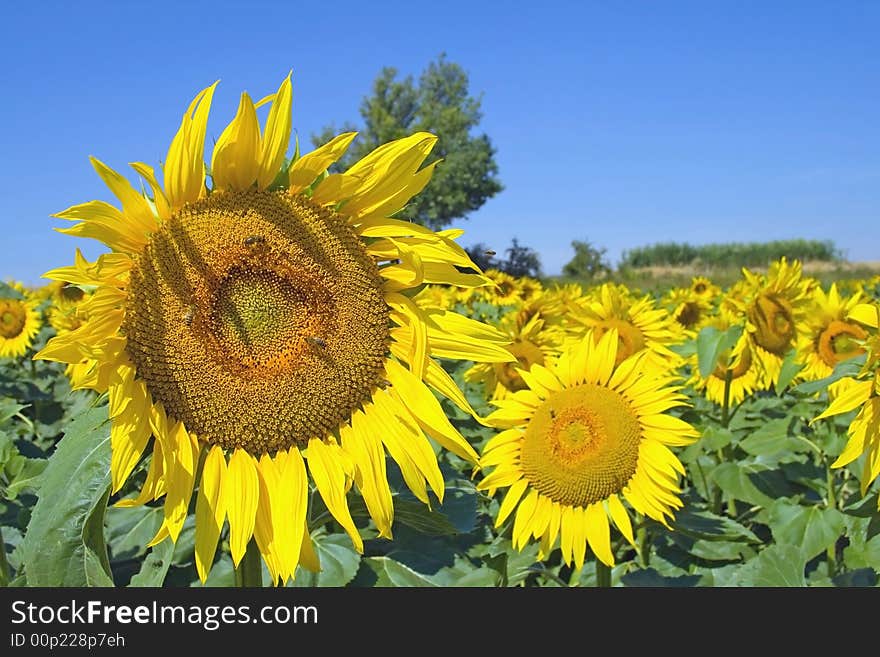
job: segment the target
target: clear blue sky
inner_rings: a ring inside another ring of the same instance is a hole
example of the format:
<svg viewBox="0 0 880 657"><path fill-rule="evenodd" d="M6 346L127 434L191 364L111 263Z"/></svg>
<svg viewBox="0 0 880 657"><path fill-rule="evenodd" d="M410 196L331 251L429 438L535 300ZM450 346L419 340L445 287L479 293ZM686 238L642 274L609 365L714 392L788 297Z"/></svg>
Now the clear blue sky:
<svg viewBox="0 0 880 657"><path fill-rule="evenodd" d="M94 199L113 200L87 161L90 154L121 170L132 160L158 165L189 101L198 90L220 78L208 134L216 137L233 114L242 89L257 97L275 90L290 68L294 74L294 125L304 142L328 122L358 121L358 105L383 65L416 75L442 51L468 71L472 93L482 93L484 118L480 126L495 144L504 190L459 225L465 229L463 245L485 242L502 254L513 237L540 252L546 274L558 273L572 255L571 239L585 239L606 248L612 263L628 248L669 240L696 243L794 238L833 239L850 260L880 260L880 3L874 1L546 2L517 4L481 2L119 2L62 2L4 3L0 20L2 154L0 158L0 218L4 248L0 276L36 284L45 270L72 262L74 246L91 244L50 230L65 223L48 216L72 204ZM90 257L102 249L85 246Z"/></svg>

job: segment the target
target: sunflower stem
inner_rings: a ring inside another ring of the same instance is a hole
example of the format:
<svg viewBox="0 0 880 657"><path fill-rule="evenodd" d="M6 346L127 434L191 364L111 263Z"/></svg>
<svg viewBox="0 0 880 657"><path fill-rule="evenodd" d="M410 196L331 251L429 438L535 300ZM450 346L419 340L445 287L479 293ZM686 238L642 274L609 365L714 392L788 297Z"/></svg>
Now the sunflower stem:
<svg viewBox="0 0 880 657"><path fill-rule="evenodd" d="M827 507L833 509L837 507L837 499L835 485L835 472L826 464L826 471ZM827 548L826 552L828 564L828 570L829 576L833 576L836 572L836 541Z"/></svg>
<svg viewBox="0 0 880 657"><path fill-rule="evenodd" d="M730 418L730 394L733 372L730 368L726 369L723 395L722 418L722 426L727 429Z"/></svg>
<svg viewBox="0 0 880 657"><path fill-rule="evenodd" d="M257 588L262 587L262 568L261 564L260 553L254 538L250 539L245 554L239 564L235 569L235 586L241 588L246 588L250 587Z"/></svg>
<svg viewBox="0 0 880 657"><path fill-rule="evenodd" d="M643 522L637 529L636 538L639 547L638 550L642 568L648 568L650 560L647 530Z"/></svg>
<svg viewBox="0 0 880 657"><path fill-rule="evenodd" d="M0 530L0 587L4 587L8 586L10 579L10 570L7 562L5 544L2 535L2 530Z"/></svg>
<svg viewBox="0 0 880 657"><path fill-rule="evenodd" d="M605 588L611 588L611 568L597 558L596 561L595 571L596 575L596 587Z"/></svg>
<svg viewBox="0 0 880 657"><path fill-rule="evenodd" d="M721 423L723 428L727 429L730 421L730 394L733 370L728 367L725 372ZM719 462L733 461L732 447L728 444L723 447L719 455ZM732 497L727 500L727 506L728 514L732 517L736 517L736 508L735 501ZM716 512L720 511L720 494L717 499L717 504L718 508Z"/></svg>

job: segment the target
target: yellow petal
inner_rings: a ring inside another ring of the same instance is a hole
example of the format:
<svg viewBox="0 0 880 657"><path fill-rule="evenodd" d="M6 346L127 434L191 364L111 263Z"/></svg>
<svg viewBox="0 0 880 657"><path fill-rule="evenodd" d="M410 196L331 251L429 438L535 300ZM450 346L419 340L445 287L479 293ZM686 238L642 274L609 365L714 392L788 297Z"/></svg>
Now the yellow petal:
<svg viewBox="0 0 880 657"><path fill-rule="evenodd" d="M180 127L171 142L164 164L164 174L165 192L172 209L176 209L187 203L200 199L205 190L204 141L208 117L217 81L196 96L183 116Z"/></svg>
<svg viewBox="0 0 880 657"><path fill-rule="evenodd" d="M282 83L273 101L267 120L261 144L260 166L257 181L259 188L264 189L270 185L278 173L285 156L291 133L291 110L292 102L291 73Z"/></svg>
<svg viewBox="0 0 880 657"><path fill-rule="evenodd" d="M125 411L113 419L111 430L111 469L112 481L111 492L115 493L120 489L142 456L151 435L149 423L146 419L148 410L148 398L143 382L137 381L129 384L127 395L131 399Z"/></svg>
<svg viewBox="0 0 880 657"><path fill-rule="evenodd" d="M525 490L528 484L527 479L520 479L509 488L500 506L498 514L495 523L496 528L500 527L516 506Z"/></svg>
<svg viewBox="0 0 880 657"><path fill-rule="evenodd" d="M614 558L611 550L610 537L610 529L606 513L601 503L593 503L584 510L584 520L587 539L592 550L599 560L608 566L614 566Z"/></svg>
<svg viewBox="0 0 880 657"><path fill-rule="evenodd" d="M198 464L199 444L187 431L182 423L176 422L169 438L171 444L177 449L173 455L173 468L166 472L167 484L167 490L164 507L165 523L172 540L176 542L185 521L194 483L195 469Z"/></svg>
<svg viewBox="0 0 880 657"><path fill-rule="evenodd" d="M346 493L347 487L346 476L341 462L342 458L341 450L338 446L328 444L319 439L313 439L309 441L308 452L308 463L312 478L325 504L332 515L348 534L353 542L355 548L359 553L363 553L363 541L355 525L346 501Z"/></svg>
<svg viewBox="0 0 880 657"><path fill-rule="evenodd" d="M129 163L141 177L145 179L150 186L153 194L153 201L156 207L156 211L160 219L169 219L171 214L170 205L164 191L157 180L153 167L141 162Z"/></svg>
<svg viewBox="0 0 880 657"><path fill-rule="evenodd" d="M122 508L130 508L143 505L161 496L165 492L164 481L164 471L162 451L162 447L160 441L154 441L152 454L150 458L150 463L146 478L143 486L137 497L133 498L125 498L118 501L114 506Z"/></svg>
<svg viewBox="0 0 880 657"><path fill-rule="evenodd" d="M442 504L444 492L444 480L439 468L436 457L428 441L419 427L416 420L401 402L381 390L376 390L372 398L376 427L389 454L400 465L406 477L405 468L409 468L402 461L411 465L414 470L406 481L413 491L411 481L415 484L419 492L416 496L426 504L431 505L424 488L426 480Z"/></svg>
<svg viewBox="0 0 880 657"><path fill-rule="evenodd" d="M357 134L356 132L348 132L339 135L327 143L295 161L290 167L289 178L289 192L294 193L299 192L312 184L316 179L320 175L343 155Z"/></svg>
<svg viewBox="0 0 880 657"><path fill-rule="evenodd" d="M304 462L298 448L294 445L286 453L287 458L282 460L279 475L278 497L273 502L273 511L277 509L278 513L272 513L276 528L276 535L282 574L286 577L293 577L297 566L302 545L308 507L308 482Z"/></svg>
<svg viewBox="0 0 880 657"><path fill-rule="evenodd" d="M386 360L386 373L392 385L390 392L410 411L422 429L444 447L462 458L474 463L478 460L477 453L452 425L436 398L415 375L394 361Z"/></svg>
<svg viewBox="0 0 880 657"><path fill-rule="evenodd" d="M203 466L196 502L195 553L196 566L200 580L205 583L213 562L220 533L226 517L226 501L224 495L224 482L227 468L223 450L217 446L213 446L208 453Z"/></svg>
<svg viewBox="0 0 880 657"><path fill-rule="evenodd" d="M211 171L215 189L245 190L251 187L258 177L260 165L260 128L254 106L248 94L243 92L236 116L224 130L218 139L213 151Z"/></svg>
<svg viewBox="0 0 880 657"><path fill-rule="evenodd" d="M872 303L858 304L848 313L847 317L866 325L876 328L880 327L880 306Z"/></svg>
<svg viewBox="0 0 880 657"><path fill-rule="evenodd" d="M304 527L302 544L299 557L299 563L303 568L316 573L321 571L320 561L314 547L313 542L309 534L307 527Z"/></svg>
<svg viewBox="0 0 880 657"><path fill-rule="evenodd" d="M356 470L356 481L369 512L375 523L381 537L392 539L393 504L386 471L385 455L381 442L371 434L363 412L357 409L352 416L350 425L344 425L340 430L343 448L353 460Z"/></svg>
<svg viewBox="0 0 880 657"><path fill-rule="evenodd" d="M850 387L836 397L826 410L811 420L810 424L827 417L847 412L856 408L869 399L873 386L873 381L862 381L853 383Z"/></svg>
<svg viewBox="0 0 880 657"><path fill-rule="evenodd" d="M259 498L259 481L254 459L244 450L236 449L229 461L227 475L224 486L228 484L225 492L230 530L230 549L233 561L236 567L244 555L249 541L253 533Z"/></svg>
<svg viewBox="0 0 880 657"><path fill-rule="evenodd" d="M621 533L631 545L635 545L635 540L629 515L617 495L611 494L608 499L608 507L611 517L618 529Z"/></svg>
<svg viewBox="0 0 880 657"><path fill-rule="evenodd" d="M122 205L122 211L126 221L131 222L136 229L142 233L148 234L156 230L157 226L156 217L145 197L133 188L128 180L96 158L90 157L92 165L113 193L120 201Z"/></svg>

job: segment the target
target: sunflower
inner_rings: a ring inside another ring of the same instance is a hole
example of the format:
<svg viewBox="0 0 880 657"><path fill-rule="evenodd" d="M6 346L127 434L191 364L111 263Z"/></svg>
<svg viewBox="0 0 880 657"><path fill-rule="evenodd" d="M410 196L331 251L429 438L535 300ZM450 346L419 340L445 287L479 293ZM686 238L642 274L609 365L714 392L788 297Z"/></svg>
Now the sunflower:
<svg viewBox="0 0 880 657"><path fill-rule="evenodd" d="M721 288L706 277L700 276L695 276L692 279L689 289L693 295L707 302L711 303L721 294Z"/></svg>
<svg viewBox="0 0 880 657"><path fill-rule="evenodd" d="M691 331L697 331L708 323L714 311L713 298L693 292L692 288L671 288L663 298L662 305L668 309L676 321L685 329Z"/></svg>
<svg viewBox="0 0 880 657"><path fill-rule="evenodd" d="M789 350L795 346L797 339L797 327L803 319L809 307L810 297L815 280L802 278L801 263L796 260L790 263L783 257L778 261L772 263L766 275L756 274L743 267L744 279L735 285L725 297L724 302L732 313L744 315L747 319L746 327L753 349L753 355L759 362L761 373L761 388L771 388L778 379L783 361Z"/></svg>
<svg viewBox="0 0 880 657"><path fill-rule="evenodd" d="M648 364L656 366L663 371L671 363L674 368L681 363L681 358L670 350L670 346L683 342L686 336L683 327L664 309L659 307L650 296L635 297L626 287L605 283L594 293L569 304L570 320L573 325L581 324L581 340L585 330L592 334L594 341L598 341L608 330L615 329L620 343L616 351L617 364L643 350L647 351Z"/></svg>
<svg viewBox="0 0 880 657"><path fill-rule="evenodd" d="M730 381L728 396L728 405L736 405L759 388L760 376L757 360L753 357L754 349L747 333L744 330L732 348L721 353L717 365L706 379L700 374L697 354L692 355L690 359L692 375L688 383L696 390L705 392L706 398L719 405L724 404L726 382L729 370ZM707 325L725 332L738 322L729 312L722 309Z"/></svg>
<svg viewBox="0 0 880 657"><path fill-rule="evenodd" d="M41 327L41 315L38 309L38 300L31 297L20 282L12 282L7 284L0 300L0 357L6 358L23 356L31 345L35 336Z"/></svg>
<svg viewBox="0 0 880 657"><path fill-rule="evenodd" d="M849 312L861 302L861 295L857 293L849 298L842 298L839 293L836 284L832 284L827 295L821 287L814 288L813 296L813 304L799 328L797 345L799 362L805 364L799 376L806 380L817 380L830 376L836 365L865 352L862 343L868 336L867 331L857 322L847 319Z"/></svg>
<svg viewBox="0 0 880 657"><path fill-rule="evenodd" d="M587 543L599 560L608 565L615 563L610 541L609 515L623 536L634 545L631 521L622 499L636 511L667 525L675 510L682 507L678 478L685 470L669 447L692 444L699 434L689 424L663 411L687 404L673 377L647 366L647 352L641 352L617 363L618 336L612 327L597 341L583 340L573 349L566 351L549 367L536 365L521 374L529 387L495 403L499 408L486 418L486 423L504 430L486 444L480 462L481 468L495 467L477 486L493 495L498 488L509 487L495 519L499 528L516 508L512 538L514 546L521 550L532 537L540 541L540 558L546 558L559 538L564 562L582 567Z"/></svg>
<svg viewBox="0 0 880 657"><path fill-rule="evenodd" d="M419 307L428 308L432 308L451 309L457 304L457 289L451 286L435 285L426 285L413 299Z"/></svg>
<svg viewBox="0 0 880 657"><path fill-rule="evenodd" d="M429 504L429 491L442 500L444 483L429 437L464 459L476 462L477 454L449 422L431 388L468 410L467 401L434 357L492 362L510 360L505 336L493 328L441 309L420 309L408 296L424 282L476 287L490 283L482 274L461 274L458 268L480 271L449 235L391 217L428 183L437 162L422 167L437 139L424 131L380 146L343 173L327 174L356 136L348 132L286 165L291 126L291 81L288 75L276 93L256 104L243 92L236 115L214 142L208 188L203 154L207 119L216 83L198 94L187 109L165 159L162 185L148 164L132 164L153 194L147 198L118 173L93 157L93 166L121 203L121 210L100 200L74 206L55 216L79 222L61 232L98 239L113 250L88 263L78 252L75 264L48 272L46 278L97 287L82 307L86 322L77 330L54 338L37 356L82 367L79 383L108 391L112 450L112 492L118 492L150 444L153 454L140 495L120 501L123 506L144 504L164 496L164 522L150 544L179 537L195 489L196 565L201 580L206 580L226 521L232 559L237 568L253 538L275 583L292 578L298 565L318 567L306 524L310 478L329 510L360 551L364 544L347 505L346 493L356 485L381 537L391 538L394 509L386 471L386 452L396 461L415 496ZM264 127L257 120L256 106L270 103Z"/></svg>
<svg viewBox="0 0 880 657"><path fill-rule="evenodd" d="M498 306L508 306L517 304L522 298L522 293L519 281L514 277L502 271L495 269L487 269L484 273L494 284L494 286L482 288L480 291L482 297L488 302Z"/></svg>
<svg viewBox="0 0 880 657"><path fill-rule="evenodd" d="M46 314L49 324L58 332L63 332L73 330L81 325L82 321L77 312L78 307L88 294L81 287L74 285L67 281L52 281L38 290L36 296L41 299L49 302Z"/></svg>
<svg viewBox="0 0 880 657"><path fill-rule="evenodd" d="M521 313L515 310L503 315L499 323L499 329L506 333L511 341L506 348L515 357L514 361L493 363L477 363L466 371L464 375L465 381L482 383L489 399L502 399L514 391L526 388L526 384L520 375L522 369L528 370L534 364L543 365L559 352L559 346L564 341L559 330L547 329L540 315L534 314L524 324L520 323Z"/></svg>
<svg viewBox="0 0 880 657"><path fill-rule="evenodd" d="M880 335L876 332L880 324L880 306L872 303L856 305L847 315L847 319L864 324L872 332L865 342L867 349L867 358L857 380L851 381L847 387L839 392L823 413L814 418L811 423L829 417L859 409L848 428L848 441L843 450L831 467L844 467L864 454L864 460L860 478L861 492L864 497L869 485L880 476L880 366ZM878 499L878 511L880 511L880 499Z"/></svg>

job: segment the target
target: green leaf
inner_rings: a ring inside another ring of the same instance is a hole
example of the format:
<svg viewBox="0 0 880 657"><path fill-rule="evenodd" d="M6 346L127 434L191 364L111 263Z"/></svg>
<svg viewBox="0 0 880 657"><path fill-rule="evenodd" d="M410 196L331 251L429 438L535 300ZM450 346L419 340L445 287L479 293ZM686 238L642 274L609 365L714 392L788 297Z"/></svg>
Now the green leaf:
<svg viewBox="0 0 880 657"><path fill-rule="evenodd" d="M38 501L33 510L24 544L24 561L28 584L32 586L113 586L103 531L103 522L110 491L110 446L108 410L106 406L91 409L72 422L51 458L44 473Z"/></svg>
<svg viewBox="0 0 880 657"><path fill-rule="evenodd" d="M741 335L743 326L733 326L724 331L720 331L713 327L705 327L698 333L696 343L699 371L703 379L708 378L717 367L719 359L723 352L733 347Z"/></svg>
<svg viewBox="0 0 880 657"><path fill-rule="evenodd" d="M733 439L733 433L727 428L712 425L705 427L701 440L696 445L702 450L715 451L721 449L731 443Z"/></svg>
<svg viewBox="0 0 880 657"><path fill-rule="evenodd" d="M152 547L141 567L140 571L131 578L128 587L161 587L171 564L175 546L169 537Z"/></svg>
<svg viewBox="0 0 880 657"><path fill-rule="evenodd" d="M296 577L289 585L295 587L343 587L353 580L359 569L361 557L352 547L351 541L347 535L317 533L311 537L321 565L321 571L317 573L312 573L300 567L296 573Z"/></svg>
<svg viewBox="0 0 880 657"><path fill-rule="evenodd" d="M438 586L427 577L388 557L369 557L362 560L362 564L371 570L376 575L375 587L433 587Z"/></svg>
<svg viewBox="0 0 880 657"><path fill-rule="evenodd" d="M3 424L22 410L28 406L20 404L15 400L9 397L0 398L0 425ZM2 463L2 457L0 457L0 463Z"/></svg>
<svg viewBox="0 0 880 657"><path fill-rule="evenodd" d="M793 349L788 352L782 363L779 376L775 384L775 391L777 396L781 396L794 378L803 367L803 364L797 362L797 351Z"/></svg>
<svg viewBox="0 0 880 657"><path fill-rule="evenodd" d="M784 499L779 499L768 510L769 525L777 543L799 546L804 557L809 560L834 544L843 533L845 528L844 515L838 510L831 508L820 508L816 506L805 507Z"/></svg>
<svg viewBox="0 0 880 657"><path fill-rule="evenodd" d="M0 474L0 496L13 500L22 492L36 492L40 485L42 475L48 464L48 459L32 459L16 454L8 461Z"/></svg>
<svg viewBox="0 0 880 657"><path fill-rule="evenodd" d="M724 516L719 516L707 511L697 511L681 510L676 513L672 526L676 532L680 532L697 539L712 541L742 541L756 543L760 542L757 536L749 529L732 519Z"/></svg>
<svg viewBox="0 0 880 657"><path fill-rule="evenodd" d="M731 579L731 585L735 586L756 587L806 587L806 582L804 574L806 560L802 552L798 547L791 545L780 545L774 544L764 549L754 558L739 568Z"/></svg>
<svg viewBox="0 0 880 657"><path fill-rule="evenodd" d="M733 462L726 462L717 466L709 476L726 493L733 498L747 502L754 505L765 506L771 505L775 499L763 492L756 486L752 478L761 467Z"/></svg>
<svg viewBox="0 0 880 657"><path fill-rule="evenodd" d="M678 588L683 587L693 587L697 585L702 576L696 575L666 576L661 575L658 571L652 568L647 568L634 571L621 576L621 580L624 585L628 587L674 587Z"/></svg>
<svg viewBox="0 0 880 657"><path fill-rule="evenodd" d="M4 281L0 281L0 299L10 299L23 300L25 297L21 292L10 285Z"/></svg>
<svg viewBox="0 0 880 657"><path fill-rule="evenodd" d="M838 363L835 367L832 374L820 380L800 383L792 389L793 392L804 395L812 395L826 390L833 383L845 377L854 377L858 375L865 362L866 358L864 354L852 358Z"/></svg>
<svg viewBox="0 0 880 657"><path fill-rule="evenodd" d="M144 506L127 508L111 506L106 512L107 541L111 554L114 559L138 557L146 553L146 545L152 540L162 523L164 512L162 507L150 507Z"/></svg>
<svg viewBox="0 0 880 657"><path fill-rule="evenodd" d="M855 570L849 571L833 577L833 584L838 587L877 587L878 575L873 568L861 568Z"/></svg>
<svg viewBox="0 0 880 657"><path fill-rule="evenodd" d="M785 417L768 421L741 441L738 445L746 452L755 456L771 456L783 452L798 452L810 448L803 442L788 434L793 418Z"/></svg>
<svg viewBox="0 0 880 657"><path fill-rule="evenodd" d="M844 562L847 568L854 569L868 567L880 572L880 535L877 535L867 541L861 542L854 542L845 548L843 552L843 556Z"/></svg>
<svg viewBox="0 0 880 657"><path fill-rule="evenodd" d="M740 562L750 557L755 554L755 550L751 548L748 544L741 542L722 541L714 540L697 540L689 548L690 555L706 561L735 561Z"/></svg>

